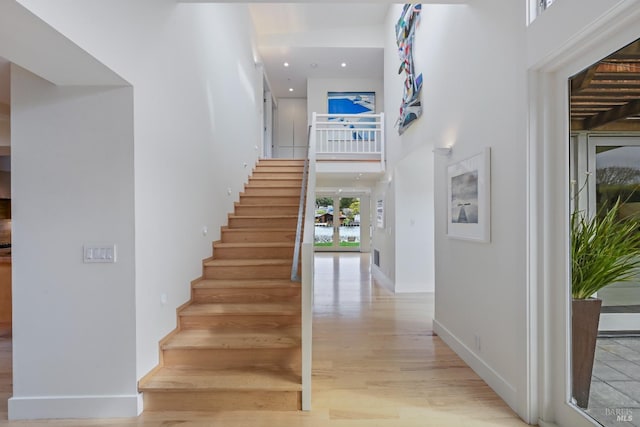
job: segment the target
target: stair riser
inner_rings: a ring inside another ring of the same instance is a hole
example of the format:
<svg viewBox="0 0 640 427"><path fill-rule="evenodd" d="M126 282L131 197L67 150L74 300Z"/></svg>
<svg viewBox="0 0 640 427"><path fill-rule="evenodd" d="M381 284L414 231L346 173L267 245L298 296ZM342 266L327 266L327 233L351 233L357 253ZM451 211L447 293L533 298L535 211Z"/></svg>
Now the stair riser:
<svg viewBox="0 0 640 427"><path fill-rule="evenodd" d="M299 210L299 206L297 205L284 206L270 205L266 206L254 205L236 205L234 212L236 216L245 216L249 215L253 216L258 215L297 215Z"/></svg>
<svg viewBox="0 0 640 427"><path fill-rule="evenodd" d="M300 324L300 315L198 315L180 316L180 325L182 329L205 329L220 328L239 329L252 328L275 329L284 328Z"/></svg>
<svg viewBox="0 0 640 427"><path fill-rule="evenodd" d="M254 171L255 174L256 172L263 173L293 173L302 174L304 170L304 165L296 166L274 166L258 165Z"/></svg>
<svg viewBox="0 0 640 427"><path fill-rule="evenodd" d="M294 247L276 247L256 248L252 247L236 248L214 247L214 251L213 254L215 259L293 259Z"/></svg>
<svg viewBox="0 0 640 427"><path fill-rule="evenodd" d="M301 179L302 177L302 172L269 172L258 170L253 173L252 178L260 179L263 178L275 178L286 179L290 178Z"/></svg>
<svg viewBox="0 0 640 427"><path fill-rule="evenodd" d="M263 159L258 162L258 166L304 166L304 160L299 160L279 159L281 160L275 159Z"/></svg>
<svg viewBox="0 0 640 427"><path fill-rule="evenodd" d="M254 218L237 217L228 219L228 224L230 228L282 228L295 229L297 226L297 218L278 217L270 218Z"/></svg>
<svg viewBox="0 0 640 427"><path fill-rule="evenodd" d="M271 230L252 231L248 230L236 229L232 231L226 230L222 230L222 242L227 243L263 243L276 242L280 243L287 242L293 243L295 240L296 232L295 228L290 231L282 232L284 231L277 230L269 231Z"/></svg>
<svg viewBox="0 0 640 427"><path fill-rule="evenodd" d="M144 391L144 405L145 411L200 411L207 412L229 410L272 410L293 411L301 409L301 391L250 391L244 392L225 390L220 391L198 392L164 392Z"/></svg>
<svg viewBox="0 0 640 427"><path fill-rule="evenodd" d="M245 266L241 267L235 266L204 266L204 278L209 279L250 279L254 278L259 279L285 279L290 278L291 272L291 265L278 265L274 266Z"/></svg>
<svg viewBox="0 0 640 427"><path fill-rule="evenodd" d="M262 187L252 187L246 186L244 190L244 194L250 196L254 195L263 196L286 196L297 197L299 198L301 190L299 187L278 188Z"/></svg>
<svg viewBox="0 0 640 427"><path fill-rule="evenodd" d="M192 295L195 302L200 303L253 303L297 301L300 297L300 289L292 288L282 288L260 289L245 288L241 289L193 289Z"/></svg>
<svg viewBox="0 0 640 427"><path fill-rule="evenodd" d="M240 195L240 204L245 205L295 205L299 204L300 199L299 195L295 196L258 196Z"/></svg>
<svg viewBox="0 0 640 427"><path fill-rule="evenodd" d="M169 349L163 351L163 362L165 367L182 367L208 369L235 369L269 367L287 368L296 372L300 367L300 347L276 349L270 348L238 349Z"/></svg>
<svg viewBox="0 0 640 427"><path fill-rule="evenodd" d="M302 179L287 179L289 180L283 179L249 179L249 185L257 187L259 186L263 187L278 186L294 186L301 187L302 183Z"/></svg>

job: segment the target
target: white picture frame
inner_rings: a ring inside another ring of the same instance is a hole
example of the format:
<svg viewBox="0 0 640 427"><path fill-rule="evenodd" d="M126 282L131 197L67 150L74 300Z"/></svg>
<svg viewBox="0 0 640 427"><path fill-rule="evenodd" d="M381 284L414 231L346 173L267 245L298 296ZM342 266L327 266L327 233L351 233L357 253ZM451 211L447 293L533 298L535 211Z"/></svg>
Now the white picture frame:
<svg viewBox="0 0 640 427"><path fill-rule="evenodd" d="M447 168L447 235L451 238L489 243L490 237L491 213L490 209L491 199L490 195L491 179L490 169L491 163L490 159L491 155L490 147L486 147L479 153L460 161L449 164Z"/></svg>
<svg viewBox="0 0 640 427"><path fill-rule="evenodd" d="M383 229L384 227L384 203L383 199L378 199L376 203L376 222L377 228Z"/></svg>

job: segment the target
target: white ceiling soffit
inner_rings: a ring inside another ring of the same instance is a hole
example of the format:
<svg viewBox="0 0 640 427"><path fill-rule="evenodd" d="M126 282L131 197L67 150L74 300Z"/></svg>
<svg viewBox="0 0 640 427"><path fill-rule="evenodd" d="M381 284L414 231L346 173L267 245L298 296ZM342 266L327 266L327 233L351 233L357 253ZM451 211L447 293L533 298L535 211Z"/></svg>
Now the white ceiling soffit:
<svg viewBox="0 0 640 427"><path fill-rule="evenodd" d="M272 92L279 98L286 97L306 98L307 79L312 78L342 79L363 78L383 78L383 49L379 48L291 48L268 47L259 49L269 78ZM289 63L289 67L283 67L284 62ZM346 68L341 66L342 62L347 64Z"/></svg>
<svg viewBox="0 0 640 427"><path fill-rule="evenodd" d="M319 3L297 4L267 3L250 5L250 9L254 22L256 33L260 39L267 35L286 33L290 34L310 32L320 30L326 30L383 25L389 5L381 4L353 4L342 2L340 3Z"/></svg>
<svg viewBox="0 0 640 427"><path fill-rule="evenodd" d="M343 79L360 78L383 78L383 69L384 23L389 5L382 3L359 4L343 2L341 3L308 3L304 4L284 3L270 3L250 4L249 8L254 25L259 51L272 91L276 98L294 97L303 98L307 96L307 79L312 78ZM289 66L285 67L285 61Z"/></svg>
<svg viewBox="0 0 640 427"><path fill-rule="evenodd" d="M0 1L0 55L8 60L57 85L125 85L128 83L107 67L15 1Z"/></svg>

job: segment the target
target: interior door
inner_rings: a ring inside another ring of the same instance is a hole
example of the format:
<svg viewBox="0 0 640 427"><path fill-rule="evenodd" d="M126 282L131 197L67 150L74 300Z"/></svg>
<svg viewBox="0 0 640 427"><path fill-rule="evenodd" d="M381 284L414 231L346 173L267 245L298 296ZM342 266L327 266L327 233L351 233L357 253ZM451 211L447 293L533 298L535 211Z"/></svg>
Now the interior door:
<svg viewBox="0 0 640 427"><path fill-rule="evenodd" d="M619 198L622 203L620 211L622 215L631 215L640 214L640 138L634 137L591 137L588 144L589 168L595 175L595 179L589 179L589 210L592 215L604 210ZM600 321L600 331L619 332L640 330L640 276L633 282L611 284L599 292L597 296L602 299L603 303Z"/></svg>

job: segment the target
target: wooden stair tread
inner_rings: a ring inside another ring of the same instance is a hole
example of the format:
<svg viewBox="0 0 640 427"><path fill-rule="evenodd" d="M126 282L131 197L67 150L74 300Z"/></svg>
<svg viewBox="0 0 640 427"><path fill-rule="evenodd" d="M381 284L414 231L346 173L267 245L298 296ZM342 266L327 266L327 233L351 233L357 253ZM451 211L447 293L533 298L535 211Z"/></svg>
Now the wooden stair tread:
<svg viewBox="0 0 640 427"><path fill-rule="evenodd" d="M251 183L245 185L245 189L248 188L272 189L280 189L278 188L287 189L301 189L301 185L299 184L277 184L270 186L260 186L258 187L254 186L253 187Z"/></svg>
<svg viewBox="0 0 640 427"><path fill-rule="evenodd" d="M206 267L239 267L262 266L274 266L291 265L292 261L291 259L214 259L205 262L204 265Z"/></svg>
<svg viewBox="0 0 640 427"><path fill-rule="evenodd" d="M227 226L223 226L220 230L227 232L259 232L263 231L272 232L291 232L291 228L287 227L287 228L278 227L280 228L247 228L231 228Z"/></svg>
<svg viewBox="0 0 640 427"><path fill-rule="evenodd" d="M243 204L239 202L235 202L234 205L237 206L242 206L244 207L249 206L252 208L271 208L275 206L273 205L263 204L255 204L249 205ZM289 208L294 207L298 208L299 207L299 203L297 204L282 204L274 205L282 208Z"/></svg>
<svg viewBox="0 0 640 427"><path fill-rule="evenodd" d="M290 303L194 303L181 310L179 314L183 316L232 315L285 315L283 316L300 314L300 307Z"/></svg>
<svg viewBox="0 0 640 427"><path fill-rule="evenodd" d="M264 243L254 242L228 243L216 242L215 245L216 248L269 248L274 247L283 248L294 247L296 243L292 242L268 242Z"/></svg>
<svg viewBox="0 0 640 427"><path fill-rule="evenodd" d="M162 350L175 349L272 349L295 348L301 346L300 328L293 327L270 330L230 330L204 329L182 330L162 345Z"/></svg>
<svg viewBox="0 0 640 427"><path fill-rule="evenodd" d="M192 285L194 289L217 289L238 288L249 289L272 288L300 288L300 282L293 282L289 280L281 279L264 279L258 280L244 279L246 280L238 279L204 279Z"/></svg>
<svg viewBox="0 0 640 427"><path fill-rule="evenodd" d="M280 219L284 218L293 219L297 219L299 215L241 215L229 214L228 216L231 220L231 218L254 219Z"/></svg>
<svg viewBox="0 0 640 427"><path fill-rule="evenodd" d="M148 380L140 383L139 390L144 391L210 391L214 390L243 391L259 390L274 391L301 391L301 380L299 376L289 371L274 369L241 369L210 370L193 368L162 367Z"/></svg>

